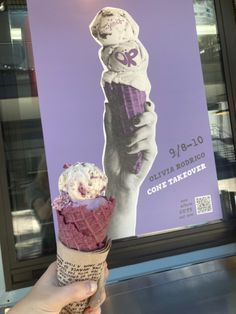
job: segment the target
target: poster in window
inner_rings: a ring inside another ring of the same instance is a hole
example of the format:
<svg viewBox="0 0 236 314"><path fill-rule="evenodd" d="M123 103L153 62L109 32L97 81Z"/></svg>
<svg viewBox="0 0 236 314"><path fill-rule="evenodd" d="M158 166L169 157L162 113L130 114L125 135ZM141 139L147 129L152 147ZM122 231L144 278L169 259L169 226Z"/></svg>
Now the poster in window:
<svg viewBox="0 0 236 314"><path fill-rule="evenodd" d="M52 199L58 194L57 179L65 162L72 163L77 161L94 163L105 170L109 182L107 194L114 196L117 202L110 228L110 234L113 239L145 235L188 226L201 224L221 219L222 215L211 138L193 6L193 2L189 0L174 1L154 0L146 2L134 0L125 1L103 0L98 1L78 0L65 1L59 0L51 0L44 5L38 1L28 0L28 6L43 129L51 193Z"/></svg>

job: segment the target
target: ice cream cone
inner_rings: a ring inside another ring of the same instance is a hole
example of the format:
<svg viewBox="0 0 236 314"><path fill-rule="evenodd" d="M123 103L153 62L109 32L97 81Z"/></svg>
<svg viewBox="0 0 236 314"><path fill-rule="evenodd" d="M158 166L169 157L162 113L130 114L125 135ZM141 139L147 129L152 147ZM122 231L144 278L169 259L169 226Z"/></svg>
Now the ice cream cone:
<svg viewBox="0 0 236 314"><path fill-rule="evenodd" d="M123 137L132 133L135 129L133 121L135 117L136 117L144 112L144 107L146 99L146 95L144 91L141 91L131 86L123 84L118 84L113 82L111 83L105 83L104 90L107 99L109 104L112 116L112 120L114 125L114 130L117 136ZM129 164L130 169L129 170L134 173L139 173L142 163L143 156L141 151L137 154L134 154Z"/></svg>
<svg viewBox="0 0 236 314"><path fill-rule="evenodd" d="M101 81L105 96L110 106L112 117L112 122L114 126L113 130L118 137L123 138L132 134L135 130L133 119L144 112L144 106L145 102L150 100L149 97L151 86L147 74L147 70L149 57L146 49L138 38L139 28L137 24L131 16L124 10L117 8L106 7L101 9L90 24L90 30L93 37L102 47L99 52L100 60L104 68ZM136 174L140 172L143 159L143 152L131 155L127 165L128 170Z"/></svg>
<svg viewBox="0 0 236 314"><path fill-rule="evenodd" d="M83 251L92 251L100 249L104 246L104 240L106 237L108 226L112 214L112 210L114 207L114 199L112 198L101 197L96 200L90 202L95 203L93 210L89 210L88 205L85 205L85 201L68 204L60 211L57 210L57 215L59 227L59 238L61 242L69 248L78 250Z"/></svg>
<svg viewBox="0 0 236 314"><path fill-rule="evenodd" d="M113 209L115 205L115 201L113 197L108 198L104 196L107 183L107 176L98 168L94 164L78 162L72 165L70 164L64 164L64 169L59 178L59 194L52 203L52 207L56 211L59 229L57 247L57 276L60 285L65 285L76 281L91 280L98 281L98 289L95 295L90 298L79 303L73 303L68 305L62 309L61 314L69 314L82 313L86 307L100 305L104 288L103 275L104 264L112 242L107 239L107 232Z"/></svg>

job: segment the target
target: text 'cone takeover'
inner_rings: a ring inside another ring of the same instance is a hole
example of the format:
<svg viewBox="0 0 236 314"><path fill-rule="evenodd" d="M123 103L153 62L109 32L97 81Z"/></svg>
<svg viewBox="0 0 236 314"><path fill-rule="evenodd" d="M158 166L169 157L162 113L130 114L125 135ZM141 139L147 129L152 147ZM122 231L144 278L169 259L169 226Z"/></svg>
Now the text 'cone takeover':
<svg viewBox="0 0 236 314"><path fill-rule="evenodd" d="M98 291L90 298L78 303L71 303L62 309L61 314L68 314L83 313L87 307L95 307L101 304L104 287L104 265L111 246L111 242L107 237L107 231L109 223L115 203L112 197L108 198L104 196L107 183L107 179L104 173L93 164L85 163L77 163L73 165L67 164L59 179L59 188L60 194L54 201L52 205L57 214L59 230L57 245L57 273L59 284L64 285L72 283L76 281L93 280L98 282Z"/></svg>

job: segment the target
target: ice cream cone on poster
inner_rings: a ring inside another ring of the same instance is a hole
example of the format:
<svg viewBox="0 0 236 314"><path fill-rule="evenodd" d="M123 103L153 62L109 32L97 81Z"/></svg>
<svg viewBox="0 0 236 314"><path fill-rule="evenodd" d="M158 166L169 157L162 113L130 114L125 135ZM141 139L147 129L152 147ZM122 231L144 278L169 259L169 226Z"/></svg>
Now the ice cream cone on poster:
<svg viewBox="0 0 236 314"><path fill-rule="evenodd" d="M122 137L130 135L134 132L135 128L133 123L134 119L145 111L145 102L150 101L149 97L151 86L147 74L148 61L149 57L145 48L138 38L139 32L139 28L137 24L129 14L124 10L117 8L106 7L97 14L90 25L90 30L92 35L95 39L102 47L99 52L100 59L104 68L101 83L105 96L106 100L109 104L115 129L118 137ZM141 168L143 158L142 151L132 157L134 158L129 165L131 173L139 173Z"/></svg>
<svg viewBox="0 0 236 314"><path fill-rule="evenodd" d="M59 230L57 245L57 273L59 284L64 285L77 281L86 280L93 280L98 282L98 289L95 295L90 298L79 303L72 303L63 308L61 314L78 313L82 313L89 306L97 306L101 301L102 290L104 285L103 279L104 265L112 242L106 236L109 223L115 203L112 197L108 198L104 196L107 183L107 179L104 173L93 164L85 163L77 163L73 165L67 164L59 179L59 196L53 201L52 205L57 214Z"/></svg>

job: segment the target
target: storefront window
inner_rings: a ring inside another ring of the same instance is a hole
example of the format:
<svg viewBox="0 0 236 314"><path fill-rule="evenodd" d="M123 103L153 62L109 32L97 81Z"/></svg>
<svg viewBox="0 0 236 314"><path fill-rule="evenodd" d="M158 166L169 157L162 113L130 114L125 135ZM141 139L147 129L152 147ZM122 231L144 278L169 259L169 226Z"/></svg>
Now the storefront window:
<svg viewBox="0 0 236 314"><path fill-rule="evenodd" d="M34 258L51 253L55 253L55 244L49 188L41 122L40 115L31 42L26 9L5 12L1 12L0 16L2 29L0 47L0 73L1 77L0 102L0 114L8 181L8 187L15 245L16 259L21 260Z"/></svg>
<svg viewBox="0 0 236 314"><path fill-rule="evenodd" d="M0 12L0 22L1 26L0 39L0 118L4 147L7 175L7 183L9 196L10 212L14 237L15 257L20 261L55 253L55 239L53 226L51 205L43 138L32 50L26 7L16 10L7 10ZM218 32L214 1L204 1L194 0L194 8L201 60L207 100L210 125L220 192L221 193L223 216L227 219L234 216L236 184L236 168L235 151L233 141L226 88L221 53L221 46Z"/></svg>
<svg viewBox="0 0 236 314"><path fill-rule="evenodd" d="M222 62L221 45L218 30L215 10L214 1L202 1L196 0L194 3L194 8L201 60L207 100L209 119L217 172L219 189L221 194L222 206L223 214L226 219L230 215L234 215L233 209L235 205L236 179L236 169L235 150L233 140L227 95Z"/></svg>

